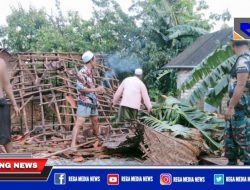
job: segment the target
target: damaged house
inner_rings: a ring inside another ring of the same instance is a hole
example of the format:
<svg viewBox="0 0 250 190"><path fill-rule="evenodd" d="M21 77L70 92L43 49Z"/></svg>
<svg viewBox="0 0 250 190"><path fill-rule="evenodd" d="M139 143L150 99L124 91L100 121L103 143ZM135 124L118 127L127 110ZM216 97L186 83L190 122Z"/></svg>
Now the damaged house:
<svg viewBox="0 0 250 190"><path fill-rule="evenodd" d="M229 42L232 34L232 29L230 28L226 28L228 29L223 29L216 32L210 33L208 33L200 37L191 45L185 49L185 50L163 67L163 68L168 69L176 69L177 71L177 88L179 88L181 84L185 81L193 69L205 59L205 58L219 47ZM189 96L194 88L193 89L182 92L180 98L185 98ZM206 104L205 105L203 101L199 103L199 108L203 110L210 109L210 106ZM222 113L224 110L225 104L226 100L225 99L222 103L220 110Z"/></svg>

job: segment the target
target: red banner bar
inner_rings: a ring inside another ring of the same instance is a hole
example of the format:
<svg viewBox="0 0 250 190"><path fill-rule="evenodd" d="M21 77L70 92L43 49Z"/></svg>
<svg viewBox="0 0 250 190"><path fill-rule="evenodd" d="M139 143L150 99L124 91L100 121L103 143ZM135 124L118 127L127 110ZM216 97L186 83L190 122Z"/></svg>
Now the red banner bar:
<svg viewBox="0 0 250 190"><path fill-rule="evenodd" d="M47 159L31 158L20 158L16 159L12 158L3 158L5 159L0 158L0 173L41 173L45 166L47 161Z"/></svg>

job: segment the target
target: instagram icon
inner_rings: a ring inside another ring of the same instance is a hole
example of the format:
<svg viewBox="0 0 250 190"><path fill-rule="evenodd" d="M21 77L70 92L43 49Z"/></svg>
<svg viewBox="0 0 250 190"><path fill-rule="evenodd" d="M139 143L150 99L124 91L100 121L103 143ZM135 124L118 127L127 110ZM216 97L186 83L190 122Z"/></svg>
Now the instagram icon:
<svg viewBox="0 0 250 190"><path fill-rule="evenodd" d="M168 173L164 173L160 175L160 184L163 185L171 185L172 183L172 175Z"/></svg>

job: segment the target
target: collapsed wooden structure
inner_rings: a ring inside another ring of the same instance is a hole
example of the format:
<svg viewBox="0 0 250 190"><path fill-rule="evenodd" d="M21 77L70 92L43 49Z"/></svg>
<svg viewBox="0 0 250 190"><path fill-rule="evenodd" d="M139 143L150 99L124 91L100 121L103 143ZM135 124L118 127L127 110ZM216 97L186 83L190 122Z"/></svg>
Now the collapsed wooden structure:
<svg viewBox="0 0 250 190"><path fill-rule="evenodd" d="M111 118L116 116L117 109L111 106L112 99L113 95L119 84L117 79L110 68L105 65L106 60L105 56L97 55L97 64L94 70L94 74L97 84L105 87L105 93L97 95L98 102L99 122L101 133L106 139L102 145L94 136L91 127L84 131L80 131L78 138L78 151L74 153L70 147L71 137L71 131L76 119L76 102L77 96L75 88L76 82L76 75L78 71L83 65L81 59L81 54L75 53L20 53L11 57L9 61L10 69L10 77L14 92L14 95L21 110L21 116L16 118L12 115L12 128L14 133L13 138L15 152L29 152L38 157L43 157L58 158L58 156L68 159L72 159L77 162L81 162L87 159L100 158L108 158L111 156L105 153L107 149L113 150L135 147L141 150L145 159L144 164L157 165L182 165L197 164L197 158L201 151L191 144L166 134L162 134L158 133L139 122L129 123L118 123L119 128L113 128ZM90 121L86 122L90 125ZM197 143L202 145L202 142Z"/></svg>
<svg viewBox="0 0 250 190"><path fill-rule="evenodd" d="M75 86L76 86L77 73L83 66L81 58L81 54L75 53L19 53L12 56L9 61L10 69L10 78L14 93L15 98L21 110L21 115L17 118L12 115L12 129L15 134L12 139L14 143L15 152L30 152L35 155L39 155L45 153L45 157L48 157L59 154L68 158L66 151L67 151L71 141L71 132L76 120L76 105L77 95ZM106 57L102 55L96 55L97 63L93 74L97 84L103 86L106 91L102 94L97 94L99 118L99 123L101 132L106 138L120 140L119 138L130 133L127 129L123 129L120 123L121 128L116 129L112 128L110 118L116 114L117 109L111 105L113 95L119 84L119 83L111 68L106 66ZM84 149L83 154L85 157L89 157L102 155L102 150L93 134L91 127L86 130L80 132L78 138L79 148ZM90 121L87 121L86 125L90 125ZM76 153L71 154L74 157Z"/></svg>
<svg viewBox="0 0 250 190"><path fill-rule="evenodd" d="M14 92L15 97L21 109L21 117L13 120L12 127L28 132L37 127L42 127L45 133L46 128L52 128L61 127L67 130L71 129L75 122L75 110L76 92L75 88L76 80L76 75L78 71L83 65L80 54L74 53L20 53L12 58L12 65L14 65L10 74L11 82ZM97 55L97 64L94 70L94 76L98 85L104 86L106 93L98 95L100 123L105 124L109 124L109 117L114 114L115 110L111 107L110 103L114 92L118 85L118 81L112 73L112 70L105 65L105 56Z"/></svg>

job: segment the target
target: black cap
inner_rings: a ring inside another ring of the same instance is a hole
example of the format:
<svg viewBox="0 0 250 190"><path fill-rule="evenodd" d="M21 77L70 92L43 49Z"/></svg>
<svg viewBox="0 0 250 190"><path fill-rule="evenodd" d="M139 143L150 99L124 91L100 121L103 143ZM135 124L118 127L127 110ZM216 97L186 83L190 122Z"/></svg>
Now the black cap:
<svg viewBox="0 0 250 190"><path fill-rule="evenodd" d="M239 46L248 45L249 44L248 41L244 40L235 40L231 42L233 43L232 44L235 46Z"/></svg>
<svg viewBox="0 0 250 190"><path fill-rule="evenodd" d="M234 40L232 36L231 35L230 39L232 43L233 46L240 46L247 45L250 43L246 40Z"/></svg>

